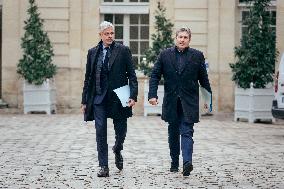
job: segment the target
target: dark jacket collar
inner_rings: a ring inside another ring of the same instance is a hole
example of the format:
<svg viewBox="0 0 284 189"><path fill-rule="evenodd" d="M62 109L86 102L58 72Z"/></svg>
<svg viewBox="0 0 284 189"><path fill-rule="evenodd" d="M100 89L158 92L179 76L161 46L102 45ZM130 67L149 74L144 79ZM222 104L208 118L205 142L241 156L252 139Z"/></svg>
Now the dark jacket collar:
<svg viewBox="0 0 284 189"><path fill-rule="evenodd" d="M101 49L103 49L103 41L102 40L98 43L98 47ZM111 51L113 49L115 45L115 41L114 40L110 46Z"/></svg>
<svg viewBox="0 0 284 189"><path fill-rule="evenodd" d="M174 47L170 48L170 52L171 52L170 56L170 60L173 65L177 71L178 71L182 72L184 69L186 65L185 63L182 68L182 69L179 70L179 69L176 62L176 55L175 53L179 52L176 47L175 45ZM187 47L183 52L187 54L186 56L188 56L187 60L188 60L190 64L191 60L191 59L193 55L192 50L190 47Z"/></svg>
<svg viewBox="0 0 284 189"><path fill-rule="evenodd" d="M182 51L178 50L177 46L175 46L175 51L179 53L187 53L185 52L189 51L189 47L187 47Z"/></svg>

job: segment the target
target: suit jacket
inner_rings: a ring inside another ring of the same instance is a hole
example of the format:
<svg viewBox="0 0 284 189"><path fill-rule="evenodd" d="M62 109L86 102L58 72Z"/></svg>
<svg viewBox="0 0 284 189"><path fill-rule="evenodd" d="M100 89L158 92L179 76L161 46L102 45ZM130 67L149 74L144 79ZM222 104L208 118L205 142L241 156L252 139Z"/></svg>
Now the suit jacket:
<svg viewBox="0 0 284 189"><path fill-rule="evenodd" d="M180 98L186 122L195 123L199 121L199 84L210 92L212 93L205 65L205 61L202 52L192 48L188 48L185 53L186 53L186 61L182 64L180 70L176 61L176 51L175 47L173 47L163 50L160 54L157 61L154 66L149 83L149 89L148 98L157 98L157 91L158 85L162 75L164 79L164 97L162 107L162 119L168 122L176 122L178 117L177 112L177 104L178 98Z"/></svg>
<svg viewBox="0 0 284 189"><path fill-rule="evenodd" d="M132 56L129 48L119 43L114 42L111 46L111 55L109 59L108 89L106 98L107 106L107 117L116 119L128 117L132 116L132 108L128 107L123 108L116 94L113 91L113 90L122 86L129 84L130 88L130 98L137 101L138 89L138 84L133 63L132 60ZM94 96L96 95L96 91L95 87L96 83L96 67L98 56L100 52L99 48L102 42L102 40L97 46L88 50L85 77L81 104L86 104L86 107L84 119L86 121L94 121L94 109L93 111Z"/></svg>

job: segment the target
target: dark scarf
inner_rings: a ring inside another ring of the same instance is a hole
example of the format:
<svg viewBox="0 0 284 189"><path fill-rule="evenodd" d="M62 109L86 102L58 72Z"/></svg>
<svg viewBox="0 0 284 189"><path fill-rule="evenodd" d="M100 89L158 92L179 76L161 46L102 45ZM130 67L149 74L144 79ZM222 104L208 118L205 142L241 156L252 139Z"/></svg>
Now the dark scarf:
<svg viewBox="0 0 284 189"><path fill-rule="evenodd" d="M103 65L103 45L101 40L98 45L98 57L96 62L97 62L96 66L96 70L95 74L96 78L96 92L99 96L101 93L101 88L100 84L101 80L101 73ZM108 55L108 60L111 55L111 52L114 46L115 42L113 40L113 42L110 46L109 52Z"/></svg>

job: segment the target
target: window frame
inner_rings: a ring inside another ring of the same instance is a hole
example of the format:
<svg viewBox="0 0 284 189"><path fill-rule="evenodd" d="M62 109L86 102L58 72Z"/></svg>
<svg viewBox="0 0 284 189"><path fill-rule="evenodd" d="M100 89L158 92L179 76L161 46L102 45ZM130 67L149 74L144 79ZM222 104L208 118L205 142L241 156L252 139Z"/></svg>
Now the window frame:
<svg viewBox="0 0 284 189"><path fill-rule="evenodd" d="M238 0L238 6L241 7L245 7L246 8L252 6L249 2L240 2L240 0ZM276 7L276 0L271 0L271 6L269 7Z"/></svg>
<svg viewBox="0 0 284 189"><path fill-rule="evenodd" d="M132 50L132 55L133 57L137 57L137 62L135 61L134 60L135 66L141 62L141 60L144 56L144 54L140 53L141 51L141 42L148 42L148 49L150 45L150 16L151 15L147 14L149 17L148 24L141 24L141 15L144 15L142 14L136 14L134 15L139 15L138 22L137 24L130 24L130 15L132 14L123 14L123 24L118 24L119 26L123 26L123 37L122 41L121 39L116 40L117 42L121 42L125 45L130 47L131 50L130 42L137 42L138 46L137 47L137 53L133 53L133 51ZM138 28L138 38L136 39L131 39L130 36L130 27L132 26L137 26ZM148 39L142 39L141 36L141 27L143 26L148 26ZM114 27L116 27L115 20L115 15L118 15L116 14L109 14L107 15L112 15L112 21L114 25ZM106 14L101 14L100 16L100 20L101 22L103 21Z"/></svg>
<svg viewBox="0 0 284 189"><path fill-rule="evenodd" d="M239 5L239 23L240 35L239 33L240 39L241 39L243 35L243 30L244 26L242 20L243 22L243 12L247 11L247 12L249 11L249 7L253 5L251 5L244 2L241 2L241 5ZM272 5L270 6L268 11L271 12L275 12L277 16L276 0L274 0L272 1ZM275 28L275 32L276 31L276 27L277 25L275 22L275 25L270 26L274 28ZM273 4L274 1L275 4Z"/></svg>
<svg viewBox="0 0 284 189"><path fill-rule="evenodd" d="M135 66L140 63L141 60L144 54L140 54L141 48L143 42L148 42L148 49L150 45L150 0L147 1L149 2L140 2L142 0L138 0L139 2L130 2L130 0L123 0L123 2L104 2L104 0L101 0L100 7L99 6L100 16L100 21L103 21L104 17L104 15L108 14L112 14L113 16L113 21L116 14L122 14L123 16L123 37L122 41L124 45L129 46L131 41L138 41L138 52L137 54L133 54L133 57L137 57L137 63L135 60ZM140 15L144 14L148 15L148 24L144 24L141 25L140 21L141 19L139 15L138 34L138 38L137 40L133 39L130 39L130 26L132 26L132 24L130 24L130 15L134 15L132 14L136 14ZM141 39L140 31L142 26L145 26L146 25L148 26L148 39ZM114 26L116 26L115 22L114 24L113 22ZM143 45L147 46L147 43ZM117 40L120 41L122 40Z"/></svg>

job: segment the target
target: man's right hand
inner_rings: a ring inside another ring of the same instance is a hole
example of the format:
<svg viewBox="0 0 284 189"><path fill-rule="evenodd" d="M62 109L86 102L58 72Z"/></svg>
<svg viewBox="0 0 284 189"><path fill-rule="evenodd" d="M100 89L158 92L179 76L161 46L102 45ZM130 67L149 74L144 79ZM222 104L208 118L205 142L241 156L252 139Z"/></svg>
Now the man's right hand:
<svg viewBox="0 0 284 189"><path fill-rule="evenodd" d="M149 103L152 105L157 105L158 103L158 102L157 98L151 98L150 100L149 98Z"/></svg>
<svg viewBox="0 0 284 189"><path fill-rule="evenodd" d="M86 104L82 104L81 106L81 110L84 115L86 108Z"/></svg>

